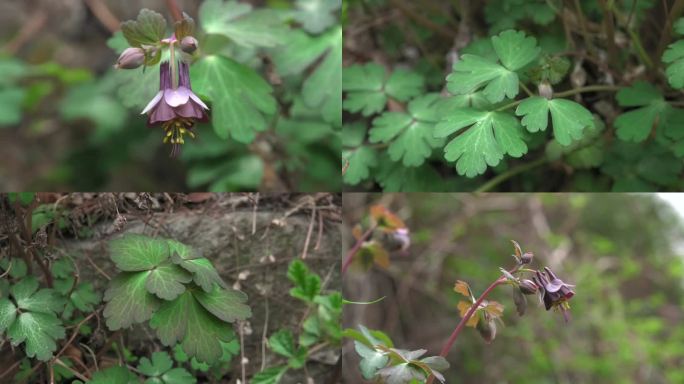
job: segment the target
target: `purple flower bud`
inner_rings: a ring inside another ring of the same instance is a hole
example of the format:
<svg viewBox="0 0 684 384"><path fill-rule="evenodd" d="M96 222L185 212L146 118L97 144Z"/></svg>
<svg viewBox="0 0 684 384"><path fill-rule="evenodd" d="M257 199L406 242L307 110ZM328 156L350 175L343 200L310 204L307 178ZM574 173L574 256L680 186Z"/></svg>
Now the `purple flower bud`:
<svg viewBox="0 0 684 384"><path fill-rule="evenodd" d="M118 69L135 69L139 67L144 63L145 57L145 53L143 49L139 48L126 48L122 53L118 59L115 67Z"/></svg>
<svg viewBox="0 0 684 384"><path fill-rule="evenodd" d="M522 264L530 264L534 256L532 252L525 252L525 253L521 255L520 259Z"/></svg>
<svg viewBox="0 0 684 384"><path fill-rule="evenodd" d="M180 46L183 51L187 53L191 54L197 49L198 43L197 39L191 36L185 36L181 41Z"/></svg>
<svg viewBox="0 0 684 384"><path fill-rule="evenodd" d="M537 293L538 289L537 285L532 281L527 279L523 279L522 281L521 279L519 286L519 290L523 293L527 295L529 295Z"/></svg>
<svg viewBox="0 0 684 384"><path fill-rule="evenodd" d="M565 283L561 280L547 267L544 267L545 274L540 271L537 271L534 278L535 283L539 288L539 292L542 297L546 310L548 310L554 307L559 309L564 312L569 308L568 301L574 296L574 292L571 288L572 286Z"/></svg>

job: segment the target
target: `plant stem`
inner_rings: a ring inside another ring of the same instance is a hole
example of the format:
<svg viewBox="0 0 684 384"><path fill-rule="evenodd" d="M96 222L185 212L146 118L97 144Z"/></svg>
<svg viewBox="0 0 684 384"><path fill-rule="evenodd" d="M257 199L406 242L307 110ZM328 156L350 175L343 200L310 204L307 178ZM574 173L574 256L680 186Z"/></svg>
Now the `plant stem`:
<svg viewBox="0 0 684 384"><path fill-rule="evenodd" d="M182 13L176 1L177 0L166 0L166 3L167 7L171 13L175 21L181 21L183 18Z"/></svg>
<svg viewBox="0 0 684 384"><path fill-rule="evenodd" d="M665 25L661 34L660 40L655 54L657 58L660 58L666 47L671 38L671 34L672 26L674 22L684 10L684 0L676 0L670 9L669 13L668 13Z"/></svg>
<svg viewBox="0 0 684 384"><path fill-rule="evenodd" d="M467 322L473 316L477 309L492 290L507 280L504 276L501 276L491 284L481 295L470 308L468 311L458 324L450 336L440 353L440 357L446 357L451 349L457 338ZM427 380L427 384L431 384L435 377L431 375Z"/></svg>
<svg viewBox="0 0 684 384"><path fill-rule="evenodd" d="M618 91L623 87L611 85L592 85L590 86L582 87L562 92L556 93L553 97L565 97L577 94L588 92L600 92L604 91L607 92Z"/></svg>
<svg viewBox="0 0 684 384"><path fill-rule="evenodd" d="M523 82L519 82L520 87L529 95L527 96L533 97L534 95L534 94L531 90L527 88Z"/></svg>
<svg viewBox="0 0 684 384"><path fill-rule="evenodd" d="M549 161L546 157L542 157L534 161L512 168L505 172L498 175L476 189L474 192L488 192L501 183L519 174L530 170L545 164Z"/></svg>
<svg viewBox="0 0 684 384"><path fill-rule="evenodd" d="M364 233L362 235L357 241L355 245L350 249L345 258L342 268L342 274L344 274L353 260L353 258L367 238L372 234L376 227L377 226L373 225Z"/></svg>

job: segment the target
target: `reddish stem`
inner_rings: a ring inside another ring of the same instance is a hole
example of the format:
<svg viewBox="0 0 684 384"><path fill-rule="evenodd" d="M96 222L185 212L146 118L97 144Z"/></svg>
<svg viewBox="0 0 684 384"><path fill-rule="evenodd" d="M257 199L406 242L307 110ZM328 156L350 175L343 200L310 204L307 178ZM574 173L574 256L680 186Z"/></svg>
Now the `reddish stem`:
<svg viewBox="0 0 684 384"><path fill-rule="evenodd" d="M359 250L363 243L372 233L375 230L376 226L374 225L367 230L357 241L355 245L349 250L345 258L342 268L342 274L344 274L353 260L354 256Z"/></svg>
<svg viewBox="0 0 684 384"><path fill-rule="evenodd" d="M488 287L475 302L466 313L450 336L440 353L440 357L446 357L456 340L461 331L465 326L469 319L473 316L477 309L492 290L502 283L506 281L506 277L501 276ZM427 380L427 384L431 384L435 377L431 375Z"/></svg>
<svg viewBox="0 0 684 384"><path fill-rule="evenodd" d="M181 12L180 8L177 3L176 0L166 0L167 7L168 7L175 21L179 21L183 20L182 12Z"/></svg>

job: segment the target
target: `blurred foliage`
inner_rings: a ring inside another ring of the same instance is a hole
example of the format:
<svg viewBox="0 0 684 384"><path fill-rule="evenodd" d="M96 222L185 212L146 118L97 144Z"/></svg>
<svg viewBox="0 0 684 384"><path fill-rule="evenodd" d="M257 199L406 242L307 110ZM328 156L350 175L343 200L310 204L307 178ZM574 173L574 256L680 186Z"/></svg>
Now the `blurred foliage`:
<svg viewBox="0 0 684 384"><path fill-rule="evenodd" d="M510 287L499 287L488 297L505 305L502 326L492 344L485 344L475 330L465 328L447 358L452 367L444 373L448 383L682 383L684 374L680 368L684 361L684 309L684 261L682 257L684 236L681 220L670 207L655 195L597 194L565 195L508 195L495 194L483 196L439 194L346 194L344 204L348 232L364 218L370 206L381 203L398 213L412 231L412 245L407 254L392 258L392 265L387 269L376 268L366 273L351 270L345 278L345 299L362 302L386 295L382 302L367 306L350 306L344 312L344 328L356 328L359 324L386 332L398 348L412 349L425 348L431 355L440 350L459 320L457 304L462 297L452 289L456 280L468 280L476 297L500 275L499 267L512 267L510 239L517 239L525 250L534 252L534 266L548 265L566 282L576 285L570 312L573 319L566 325L558 312L544 310L531 295L526 316L517 316ZM345 366L359 366L350 341L345 344ZM347 382L364 382L357 369L346 372ZM349 232L347 243L354 243Z"/></svg>
<svg viewBox="0 0 684 384"><path fill-rule="evenodd" d="M70 189L74 190L127 189L166 190L170 189L226 191L247 190L340 190L339 163L341 115L341 51L342 33L339 24L341 0L270 1L265 4L247 1L206 0L187 10L197 21L200 50L191 71L195 92L210 103L212 123L197 126L198 139L189 141L180 159L168 159L167 149L162 146L158 129L145 127L146 118L138 114L159 89L157 67L133 70L117 70L112 67L118 54L128 46L121 31L107 37L103 32L83 37L90 43L111 48L110 58L80 63L79 68L61 65L57 58L37 59L28 55L0 56L0 138L15 149L0 168L0 184L7 189ZM56 35L54 45L74 44L73 37ZM158 12L166 12L160 1Z"/></svg>

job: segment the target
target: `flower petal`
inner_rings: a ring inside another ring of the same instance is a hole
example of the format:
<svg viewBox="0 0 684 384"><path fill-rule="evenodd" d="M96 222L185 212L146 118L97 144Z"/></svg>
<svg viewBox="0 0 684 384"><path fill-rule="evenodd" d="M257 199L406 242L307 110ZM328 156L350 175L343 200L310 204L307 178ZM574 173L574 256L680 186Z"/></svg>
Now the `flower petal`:
<svg viewBox="0 0 684 384"><path fill-rule="evenodd" d="M209 110L208 106L204 105L206 104L202 102L202 100L191 91L190 94L190 98L204 108L204 109Z"/></svg>
<svg viewBox="0 0 684 384"><path fill-rule="evenodd" d="M149 116L148 124L154 124L158 122L163 122L167 121L172 120L177 116L173 108L164 102L160 102L157 107L153 109Z"/></svg>
<svg viewBox="0 0 684 384"><path fill-rule="evenodd" d="M159 91L155 96L148 104L141 113L141 114L145 114L151 109L161 100L163 93L163 91Z"/></svg>
<svg viewBox="0 0 684 384"><path fill-rule="evenodd" d="M168 89L164 90L164 99L167 104L172 107L177 107L188 102L191 92L188 88L184 87L179 87L176 89Z"/></svg>
<svg viewBox="0 0 684 384"><path fill-rule="evenodd" d="M189 102L174 109L177 114L183 117L188 118L194 118L200 120L205 117L205 113L201 106L193 102Z"/></svg>

